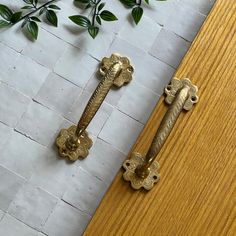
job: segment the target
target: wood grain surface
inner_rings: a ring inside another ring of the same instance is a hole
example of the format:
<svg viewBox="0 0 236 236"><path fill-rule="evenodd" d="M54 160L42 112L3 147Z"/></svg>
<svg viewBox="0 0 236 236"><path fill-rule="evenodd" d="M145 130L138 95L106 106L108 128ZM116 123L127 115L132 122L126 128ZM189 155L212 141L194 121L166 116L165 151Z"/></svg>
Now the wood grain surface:
<svg viewBox="0 0 236 236"><path fill-rule="evenodd" d="M150 191L133 191L129 184L122 179L123 169L118 173L113 183L104 198L86 230L84 235L130 235L185 235L236 235L236 210L235 206L236 194L236 83L236 0L218 0L176 73L177 78L188 77L199 87L199 102L191 111L182 113L164 147L157 159L160 164L161 181ZM145 154L150 146L153 137L167 108L162 98L157 105L148 122L132 150Z"/></svg>

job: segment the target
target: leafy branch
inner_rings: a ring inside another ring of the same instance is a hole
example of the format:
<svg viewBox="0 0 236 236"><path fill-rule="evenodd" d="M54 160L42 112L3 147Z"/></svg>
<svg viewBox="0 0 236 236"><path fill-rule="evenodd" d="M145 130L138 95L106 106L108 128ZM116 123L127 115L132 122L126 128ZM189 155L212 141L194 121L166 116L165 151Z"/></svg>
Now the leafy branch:
<svg viewBox="0 0 236 236"><path fill-rule="evenodd" d="M46 19L46 23L48 23L56 27L58 26L58 19L56 13L60 9L56 4L52 4L58 0L50 0L42 4L38 4L38 0L22 0L26 5L21 8L22 11L17 11L15 12L6 6L0 3L0 29L6 27L12 26L21 21L23 21L21 28L24 28L28 31L32 38L36 40L38 37L38 33L39 29L38 25L41 21L41 19ZM114 21L118 20L116 16L111 12L104 9L106 3L101 0L74 0L74 1L83 5L85 10L90 9L90 13L88 16L78 15L69 16L70 20L81 27L87 30L91 37L94 38L98 35L101 24L102 26L102 21ZM149 0L119 0L122 4L128 8L132 8L131 14L136 25L139 23L143 15L143 4L149 4ZM40 18L43 14L46 17ZM165 0L155 0L158 1L167 1ZM26 11L30 11L24 14L22 14Z"/></svg>
<svg viewBox="0 0 236 236"><path fill-rule="evenodd" d="M128 8L132 8L131 14L133 19L136 24L137 25L140 21L143 15L143 11L144 12L142 7L143 1L143 0L120 0L121 3ZM145 2L145 3L149 5L149 0L144 0ZM165 0L155 0L158 1L167 1Z"/></svg>
<svg viewBox="0 0 236 236"><path fill-rule="evenodd" d="M96 38L99 32L99 28L102 24L102 20L107 21L114 21L118 20L116 16L111 12L107 10L102 10L105 6L105 2L101 2L101 0L75 0L75 2L78 2L85 5L85 9L90 9L91 7L91 11L90 18L82 15L74 15L69 17L70 20L76 24L88 30L88 32L92 38Z"/></svg>
<svg viewBox="0 0 236 236"><path fill-rule="evenodd" d="M38 23L42 21L36 16L35 15L38 11L38 16L45 14L48 23L56 27L57 27L58 23L58 19L56 13L56 11L61 9L56 5L55 4L51 4L57 0L51 0L39 6L38 1L39 0L23 0L23 1L26 5L21 8L23 11L28 10L32 10L26 14L22 16L23 12L19 11L14 13L11 9L6 6L2 4L0 4L0 16L4 19L0 20L0 28L11 26L21 21L23 21L22 25L21 26L22 28L26 28L27 30L30 34L32 38L36 40L38 36L38 28L39 30Z"/></svg>

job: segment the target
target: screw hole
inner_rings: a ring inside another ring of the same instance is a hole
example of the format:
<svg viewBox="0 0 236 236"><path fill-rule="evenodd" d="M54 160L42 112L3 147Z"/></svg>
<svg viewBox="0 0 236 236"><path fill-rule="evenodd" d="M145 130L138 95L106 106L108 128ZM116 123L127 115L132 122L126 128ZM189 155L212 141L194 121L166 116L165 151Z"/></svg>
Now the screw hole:
<svg viewBox="0 0 236 236"><path fill-rule="evenodd" d="M153 177L154 180L157 180L158 177L155 175Z"/></svg>
<svg viewBox="0 0 236 236"><path fill-rule="evenodd" d="M193 96L192 95L191 99L194 103L197 99L197 97Z"/></svg>
<svg viewBox="0 0 236 236"><path fill-rule="evenodd" d="M127 70L128 72L132 73L133 72L133 68L132 67L128 67Z"/></svg>
<svg viewBox="0 0 236 236"><path fill-rule="evenodd" d="M168 91L172 90L171 89L171 85L168 85L167 88Z"/></svg>
<svg viewBox="0 0 236 236"><path fill-rule="evenodd" d="M101 73L102 71L103 73L107 70L106 69L105 67L101 67L100 71L101 69Z"/></svg>

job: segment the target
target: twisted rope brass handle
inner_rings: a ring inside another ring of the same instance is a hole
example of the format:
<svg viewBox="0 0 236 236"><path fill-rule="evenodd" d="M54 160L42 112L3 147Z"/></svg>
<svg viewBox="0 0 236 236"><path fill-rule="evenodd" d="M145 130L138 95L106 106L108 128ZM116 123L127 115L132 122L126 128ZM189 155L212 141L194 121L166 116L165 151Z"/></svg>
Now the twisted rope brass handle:
<svg viewBox="0 0 236 236"><path fill-rule="evenodd" d="M131 186L135 189L138 189L142 187L148 190L150 190L153 186L159 179L159 172L158 174L159 164L154 160L159 153L171 132L180 114L183 109L188 110L192 108L193 104L197 102L198 98L196 94L198 90L196 86L193 85L189 79L185 79L181 80L174 78L169 85L165 88L165 92L167 96L165 100L168 104L171 104L168 110L164 116L148 151L146 157L142 157L142 155L138 153L133 153L132 157L124 162L123 166L126 171L123 175L124 179L131 182Z"/></svg>
<svg viewBox="0 0 236 236"><path fill-rule="evenodd" d="M59 154L62 157L70 159L72 162L78 159L87 157L89 150L92 145L92 141L89 137L86 129L96 114L101 105L108 93L113 84L120 87L132 80L132 75L134 70L130 63L129 59L121 56L117 54L112 54L110 58L103 58L100 69L100 73L103 77L101 81L92 95L79 121L77 126L74 125L67 129L62 129L59 135L56 140L56 144L58 148Z"/></svg>
<svg viewBox="0 0 236 236"><path fill-rule="evenodd" d="M76 134L79 136L83 133L95 115L108 93L114 82L114 80L120 72L122 68L122 64L118 61L113 64L108 70L104 77L92 95L81 117L77 126Z"/></svg>

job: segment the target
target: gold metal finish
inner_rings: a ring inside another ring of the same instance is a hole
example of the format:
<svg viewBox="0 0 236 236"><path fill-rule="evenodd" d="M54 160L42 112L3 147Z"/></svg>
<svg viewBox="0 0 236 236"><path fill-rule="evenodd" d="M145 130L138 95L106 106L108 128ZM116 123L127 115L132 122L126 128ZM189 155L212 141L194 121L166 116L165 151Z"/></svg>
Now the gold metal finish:
<svg viewBox="0 0 236 236"><path fill-rule="evenodd" d="M119 54L112 54L110 58L103 58L99 72L103 77L101 81L92 95L79 121L77 126L72 126L67 129L62 129L59 135L56 140L56 144L58 148L60 156L74 161L78 159L87 157L89 153L89 149L92 145L92 141L89 137L86 129L90 123L97 112L108 93L113 84L118 87L120 87L126 83L130 82L132 79L132 75L134 71L133 67L131 66L128 58L120 56Z"/></svg>
<svg viewBox="0 0 236 236"><path fill-rule="evenodd" d="M159 175L158 171L159 165L155 159L158 154L163 146L176 122L182 110L190 110L194 104L198 102L198 98L197 94L198 88L192 84L190 80L186 78L181 80L173 78L171 82L165 89L166 98L165 99L166 103L171 105L163 118L145 158L140 154L135 153L132 157L124 162L123 166L126 171L123 175L124 179L131 182L131 186L135 189L145 188L146 190L150 190L153 186L159 179Z"/></svg>

